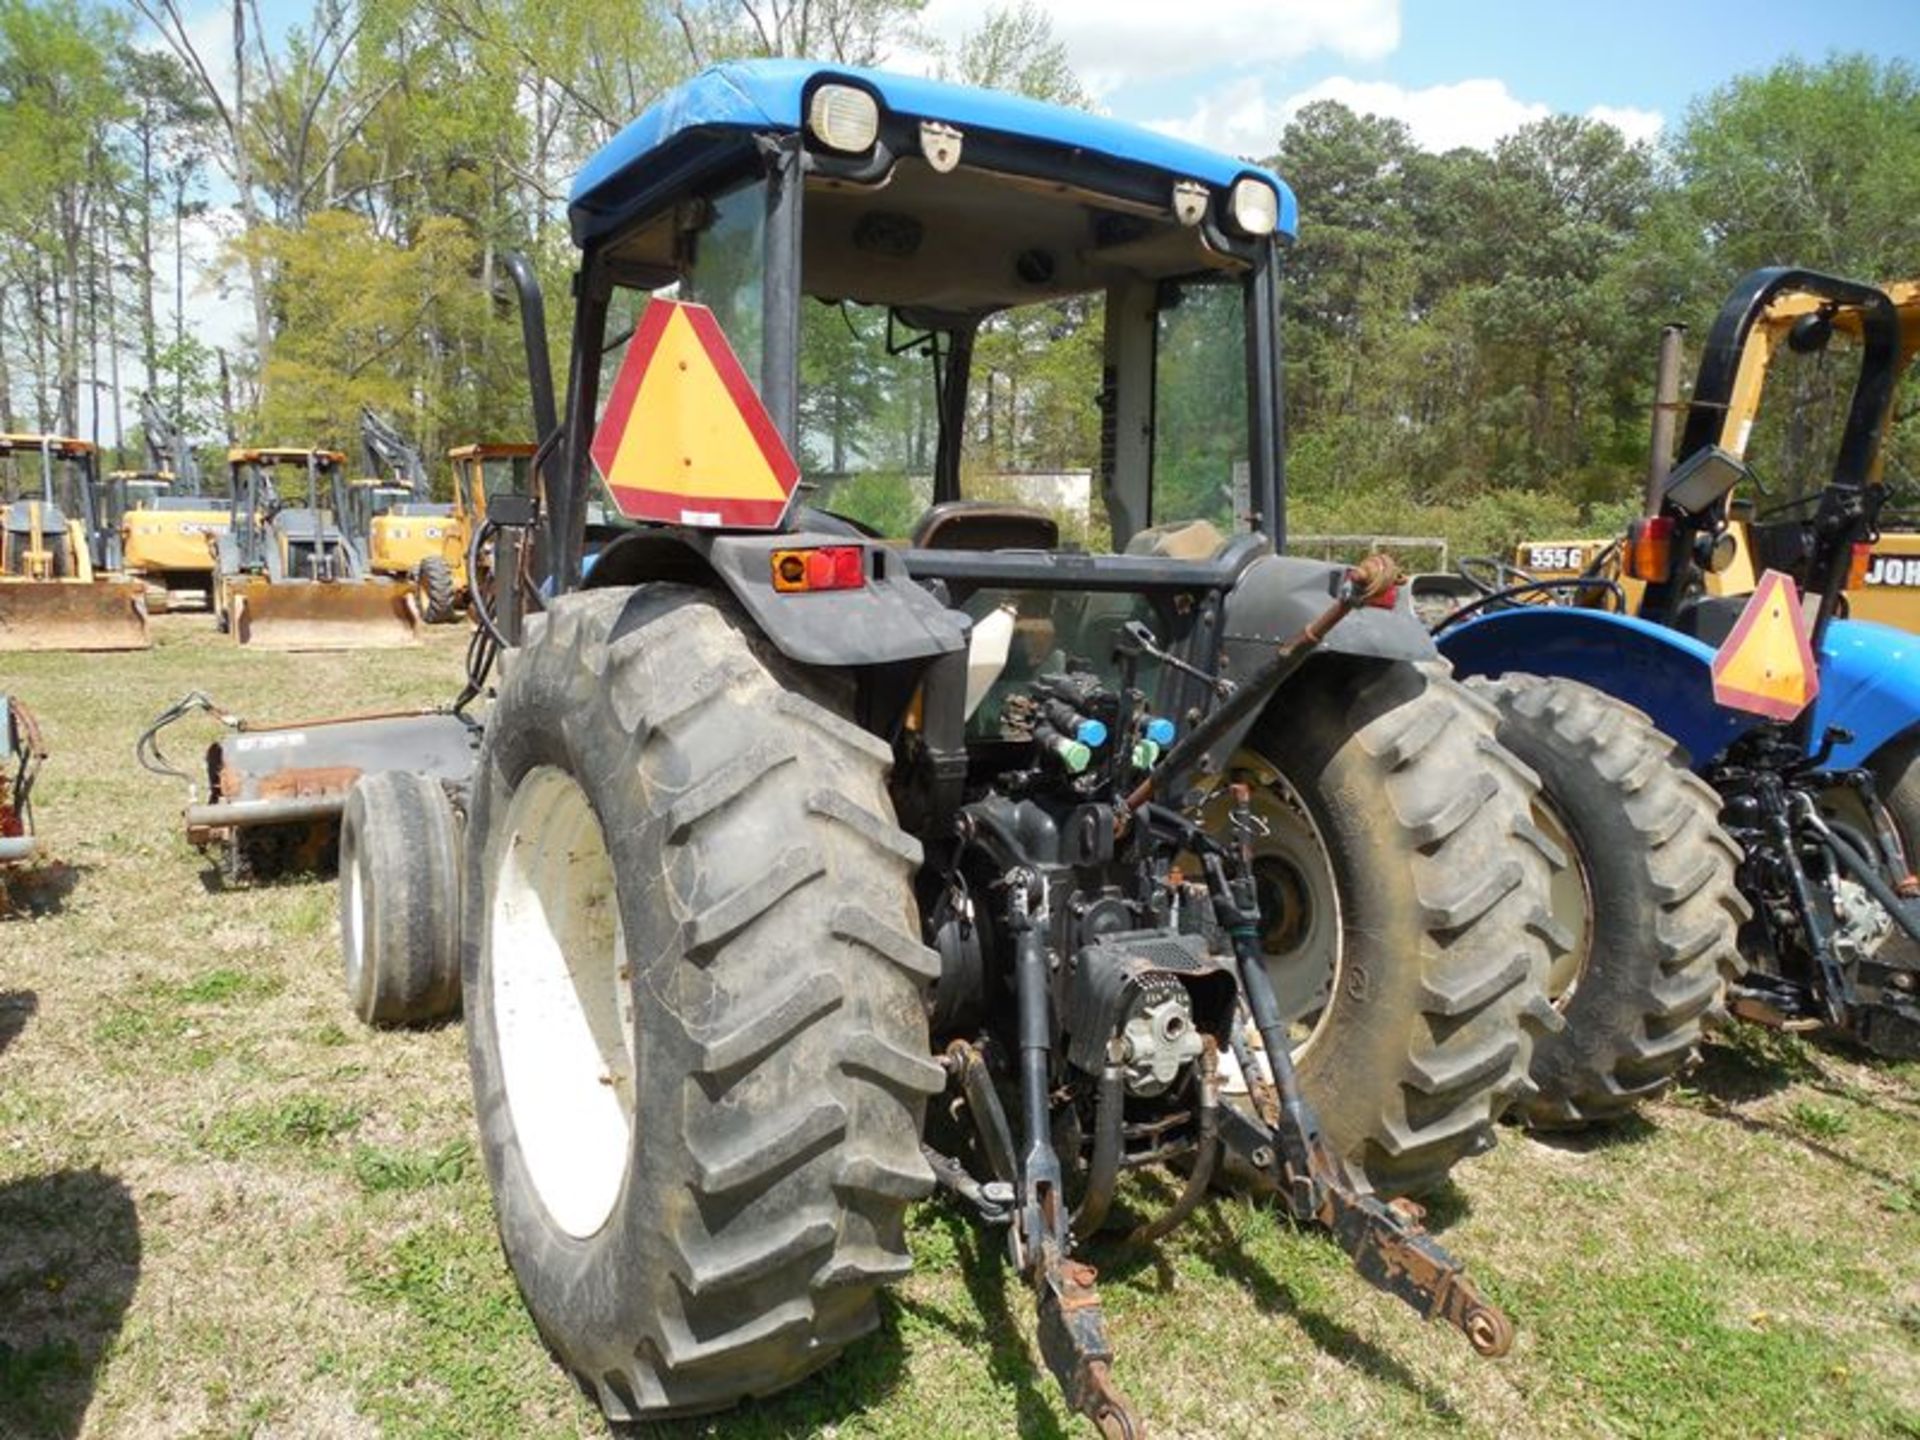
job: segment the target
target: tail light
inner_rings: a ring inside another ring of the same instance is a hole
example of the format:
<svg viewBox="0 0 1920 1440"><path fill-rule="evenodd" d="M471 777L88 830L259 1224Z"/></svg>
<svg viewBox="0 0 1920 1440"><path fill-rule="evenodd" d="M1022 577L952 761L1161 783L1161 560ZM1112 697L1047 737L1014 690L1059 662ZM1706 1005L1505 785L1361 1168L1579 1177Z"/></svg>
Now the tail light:
<svg viewBox="0 0 1920 1440"><path fill-rule="evenodd" d="M1855 590L1864 586L1871 564L1873 551L1871 543L1854 543L1851 547L1847 574L1844 589Z"/></svg>
<svg viewBox="0 0 1920 1440"><path fill-rule="evenodd" d="M808 549L782 549L773 551L771 557L771 576L774 590L783 593L794 593L864 588L867 580L865 550L858 546L831 546Z"/></svg>
<svg viewBox="0 0 1920 1440"><path fill-rule="evenodd" d="M1626 552L1626 571L1633 578L1652 583L1664 582L1671 576L1676 525L1670 516L1661 516L1634 522L1630 527Z"/></svg>

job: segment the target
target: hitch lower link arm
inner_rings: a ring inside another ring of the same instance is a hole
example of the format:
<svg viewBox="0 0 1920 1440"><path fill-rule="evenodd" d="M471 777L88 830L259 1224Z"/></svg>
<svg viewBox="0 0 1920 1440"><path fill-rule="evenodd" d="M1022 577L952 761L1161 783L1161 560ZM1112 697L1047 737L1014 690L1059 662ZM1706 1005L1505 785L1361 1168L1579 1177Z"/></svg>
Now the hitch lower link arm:
<svg viewBox="0 0 1920 1440"><path fill-rule="evenodd" d="M1507 1354L1514 1340L1511 1319L1480 1295L1461 1264L1421 1228L1414 1212L1384 1202L1356 1187L1341 1157L1325 1141L1315 1111L1300 1088L1280 1010L1260 947L1258 906L1248 842L1254 826L1245 784L1231 786L1231 821L1236 834L1234 873L1230 878L1216 844L1202 856L1217 917L1231 937L1243 992L1260 1037L1278 1096L1277 1113L1261 1117L1271 1137L1268 1145L1256 1146L1248 1158L1271 1169L1295 1219L1324 1225L1368 1282L1408 1304L1425 1318L1441 1320L1460 1331L1477 1353L1491 1358Z"/></svg>
<svg viewBox="0 0 1920 1440"><path fill-rule="evenodd" d="M1017 1265L1035 1288L1038 1310L1038 1336L1043 1358L1071 1406L1092 1420L1107 1440L1141 1440L1145 1432L1131 1405L1110 1380L1113 1351L1107 1340L1094 1267L1070 1257L1071 1239L1059 1158L1052 1145L1049 1104L1052 1043L1049 966L1046 937L1047 901L1044 879L1018 866L1007 873L1008 925L1014 940L1022 1132L1012 1242Z"/></svg>

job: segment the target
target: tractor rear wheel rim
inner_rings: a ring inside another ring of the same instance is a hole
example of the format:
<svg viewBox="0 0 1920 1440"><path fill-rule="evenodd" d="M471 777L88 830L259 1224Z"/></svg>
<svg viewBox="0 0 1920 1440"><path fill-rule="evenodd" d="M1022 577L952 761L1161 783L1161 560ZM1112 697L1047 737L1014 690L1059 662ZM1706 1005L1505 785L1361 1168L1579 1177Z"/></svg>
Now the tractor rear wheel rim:
<svg viewBox="0 0 1920 1440"><path fill-rule="evenodd" d="M634 1019L626 951L611 861L601 826L578 782L559 768L540 765L521 780L507 809L498 874L490 902L489 935L491 995L503 1082L515 1140L535 1191L557 1226L575 1239L595 1235L613 1214L627 1171L634 1134Z"/></svg>
<svg viewBox="0 0 1920 1440"><path fill-rule="evenodd" d="M1556 1009L1563 1010L1571 1003L1591 959L1594 924L1592 883L1580 851L1562 814L1543 794L1535 797L1533 818L1541 830L1567 856L1567 863L1553 872L1549 889L1550 910L1555 921L1573 940L1564 953L1554 959L1547 976L1547 996Z"/></svg>
<svg viewBox="0 0 1920 1440"><path fill-rule="evenodd" d="M1291 783L1268 760L1249 749L1235 754L1228 778L1248 783L1257 832L1253 838L1253 870L1261 916L1261 941L1267 969L1289 1029L1295 1063L1301 1063L1327 1028L1330 999L1340 981L1343 955L1342 906L1328 848L1320 829ZM1209 799L1205 811L1208 831L1223 837L1227 830L1227 801L1223 784Z"/></svg>

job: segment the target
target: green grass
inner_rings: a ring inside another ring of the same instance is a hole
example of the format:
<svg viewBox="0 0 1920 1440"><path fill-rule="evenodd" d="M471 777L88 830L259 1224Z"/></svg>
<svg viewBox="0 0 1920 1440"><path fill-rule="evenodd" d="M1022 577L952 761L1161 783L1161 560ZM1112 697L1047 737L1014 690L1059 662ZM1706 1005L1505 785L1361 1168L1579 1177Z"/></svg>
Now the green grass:
<svg viewBox="0 0 1920 1440"><path fill-rule="evenodd" d="M305 1094L269 1103L241 1105L214 1116L206 1126L200 1140L207 1152L229 1160L262 1149L314 1150L358 1127L365 1115L358 1106L318 1094Z"/></svg>
<svg viewBox="0 0 1920 1440"><path fill-rule="evenodd" d="M39 795L44 836L75 874L52 912L0 924L0 988L22 1020L0 1063L0 1437L555 1437L604 1434L596 1413L541 1346L500 1253L471 1120L462 1031L373 1032L354 1021L341 994L333 885L315 879L229 891L179 833L184 790L135 768L130 745L146 719L191 687L259 720L445 700L458 686L462 636L447 630L418 652L302 657L248 654L216 642L192 616L161 620L154 652L116 657L6 656L6 687L38 710L54 752ZM1160 1247L1094 1246L1120 1383L1162 1436L1300 1435L1526 1437L1915 1436L1920 1408L1920 1065L1878 1066L1815 1043L1741 1028L1718 1040L1683 1090L1610 1136L1542 1141L1510 1133L1432 1206L1432 1225L1521 1327L1515 1353L1495 1364L1358 1281L1329 1242L1244 1203L1214 1202ZM882 1301L879 1330L802 1386L725 1415L645 1431L664 1437L931 1437L1084 1435L1035 1353L1032 1297L1007 1268L1003 1236L934 1201L909 1217L916 1272ZM1121 1204L1142 1217L1171 1198L1170 1185L1145 1176L1123 1186ZM196 719L163 743L187 768L217 727Z"/></svg>

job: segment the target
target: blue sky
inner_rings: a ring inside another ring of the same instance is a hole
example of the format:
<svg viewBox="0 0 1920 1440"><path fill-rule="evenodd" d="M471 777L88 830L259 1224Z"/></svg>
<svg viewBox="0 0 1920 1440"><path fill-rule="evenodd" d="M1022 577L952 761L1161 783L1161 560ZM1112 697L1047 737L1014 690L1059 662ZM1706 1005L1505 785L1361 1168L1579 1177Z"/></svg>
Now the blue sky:
<svg viewBox="0 0 1920 1440"><path fill-rule="evenodd" d="M1045 6L1075 62L1111 113L1241 151L1266 149L1301 99L1327 95L1406 118L1425 144L1486 143L1539 113L1599 113L1641 136L1682 118L1689 101L1739 73L1766 68L1789 54L1817 60L1830 52L1863 49L1920 59L1920 0L1613 0L1606 4L1505 0L1214 0L1200 8L1156 0L1056 0ZM982 8L963 0L932 0L927 21L936 34L952 36Z"/></svg>

